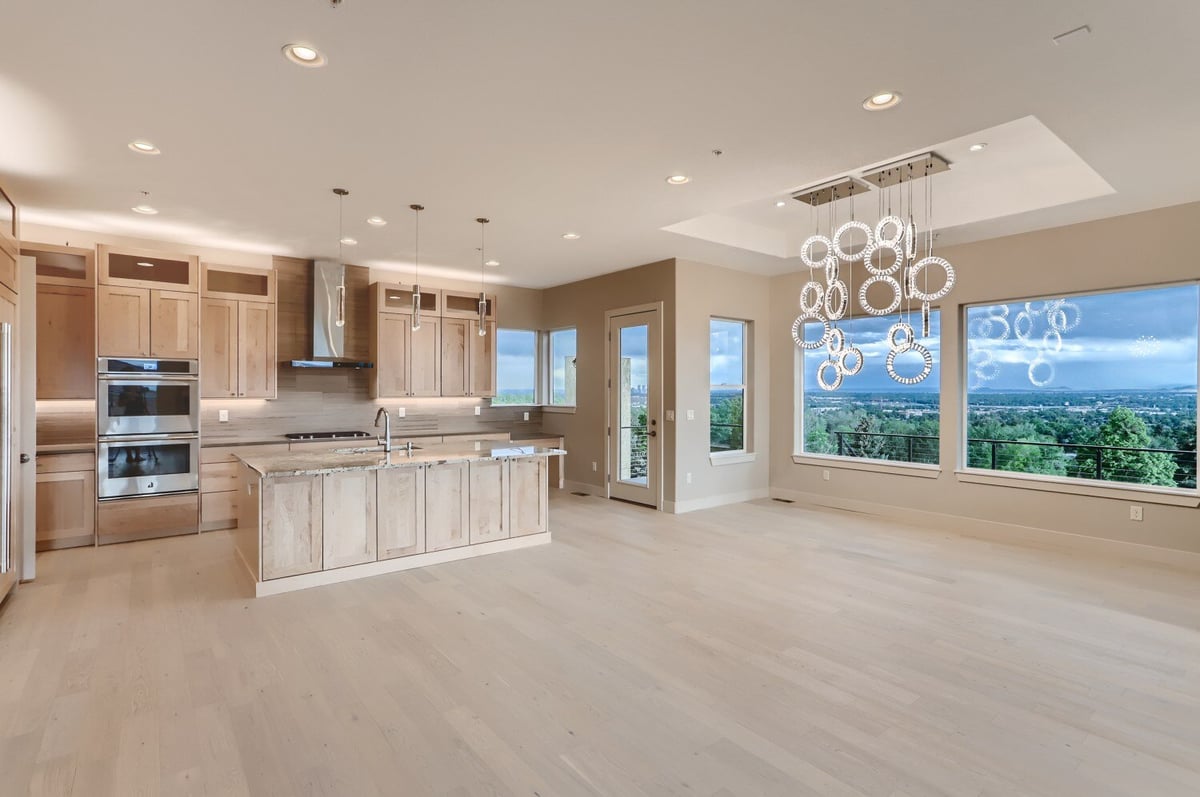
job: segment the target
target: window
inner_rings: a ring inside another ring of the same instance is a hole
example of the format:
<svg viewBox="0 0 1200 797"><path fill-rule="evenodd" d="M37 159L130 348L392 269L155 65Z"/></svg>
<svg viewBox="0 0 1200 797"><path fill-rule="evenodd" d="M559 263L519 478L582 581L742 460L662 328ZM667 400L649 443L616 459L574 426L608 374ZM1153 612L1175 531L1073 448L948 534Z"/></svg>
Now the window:
<svg viewBox="0 0 1200 797"><path fill-rule="evenodd" d="M847 344L863 351L863 366L857 374L845 377L839 389L830 392L820 388L816 371L828 358L828 349L802 350L801 415L801 453L927 464L939 463L940 393L940 311L931 311L929 338L920 338L920 317L906 318L918 332L917 340L932 356L932 371L920 382L909 385L896 382L887 374L888 331L900 316L862 317L837 322ZM924 365L917 351L896 356L893 369L901 376L915 376ZM804 341L822 338L823 327L820 323L808 323L803 330Z"/></svg>
<svg viewBox="0 0 1200 797"><path fill-rule="evenodd" d="M498 329L496 333L497 355L497 392L492 405L537 405L538 370L537 365L537 332L530 330Z"/></svg>
<svg viewBox="0 0 1200 797"><path fill-rule="evenodd" d="M966 312L967 358L966 464L970 468L1185 489L1196 489L1198 326L1200 322L1200 285L1188 284L968 307Z"/></svg>
<svg viewBox="0 0 1200 797"><path fill-rule="evenodd" d="M566 328L549 331L549 404L553 406L576 406L576 328Z"/></svg>
<svg viewBox="0 0 1200 797"><path fill-rule="evenodd" d="M746 408L746 365L748 346L748 322L713 318L710 322L710 453L745 452Z"/></svg>

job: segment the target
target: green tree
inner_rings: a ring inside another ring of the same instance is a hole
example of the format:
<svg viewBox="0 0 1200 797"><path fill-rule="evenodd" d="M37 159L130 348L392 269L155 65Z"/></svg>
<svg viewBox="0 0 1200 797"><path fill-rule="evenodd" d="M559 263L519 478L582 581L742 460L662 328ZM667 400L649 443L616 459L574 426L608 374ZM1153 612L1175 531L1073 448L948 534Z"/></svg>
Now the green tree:
<svg viewBox="0 0 1200 797"><path fill-rule="evenodd" d="M1119 405L1111 411L1095 437L1096 445L1108 447L1100 452L1100 478L1106 480L1132 482L1163 486L1175 486L1176 463L1169 454L1156 452L1132 450L1152 447L1150 433L1145 421L1128 408ZM1079 456L1080 475L1095 476L1097 451L1084 449Z"/></svg>

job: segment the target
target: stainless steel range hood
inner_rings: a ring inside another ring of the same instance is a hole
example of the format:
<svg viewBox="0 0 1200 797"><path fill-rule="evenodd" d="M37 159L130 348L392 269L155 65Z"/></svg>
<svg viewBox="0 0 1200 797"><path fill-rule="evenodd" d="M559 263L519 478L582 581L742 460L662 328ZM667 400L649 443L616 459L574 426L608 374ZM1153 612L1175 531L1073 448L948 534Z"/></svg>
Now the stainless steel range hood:
<svg viewBox="0 0 1200 797"><path fill-rule="evenodd" d="M319 260L314 263L313 280L313 350L311 359L290 361L293 367L314 368L372 368L374 363L345 358L345 331L348 320L346 284L346 266L338 261Z"/></svg>

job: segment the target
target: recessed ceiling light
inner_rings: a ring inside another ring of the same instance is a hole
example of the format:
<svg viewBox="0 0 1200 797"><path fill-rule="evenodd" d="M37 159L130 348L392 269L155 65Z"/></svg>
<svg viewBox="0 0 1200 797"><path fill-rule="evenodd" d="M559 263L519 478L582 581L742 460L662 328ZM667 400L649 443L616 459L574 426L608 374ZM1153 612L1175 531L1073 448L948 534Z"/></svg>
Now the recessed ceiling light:
<svg viewBox="0 0 1200 797"><path fill-rule="evenodd" d="M289 43L282 48L283 55L292 62L305 67L320 67L326 64L326 57L315 48L309 45L296 43Z"/></svg>
<svg viewBox="0 0 1200 797"><path fill-rule="evenodd" d="M970 152L980 152L987 148L988 144L985 142L980 142L972 144L968 147Z"/></svg>
<svg viewBox="0 0 1200 797"><path fill-rule="evenodd" d="M387 223L387 221L381 217L377 216L373 216L366 219L367 223L373 226L385 226Z"/></svg>
<svg viewBox="0 0 1200 797"><path fill-rule="evenodd" d="M492 259L486 261L484 265L491 267L498 267L501 263L497 260Z"/></svg>
<svg viewBox="0 0 1200 797"><path fill-rule="evenodd" d="M690 176L679 174L675 174L666 178L666 182L671 185L682 185L690 182Z"/></svg>
<svg viewBox="0 0 1200 797"><path fill-rule="evenodd" d="M136 261L136 265L140 267L144 267L151 268L155 266L155 264L151 262L145 261Z"/></svg>
<svg viewBox="0 0 1200 797"><path fill-rule="evenodd" d="M128 144L129 149L137 153L155 155L160 154L159 148L149 141L141 140L135 140Z"/></svg>
<svg viewBox="0 0 1200 797"><path fill-rule="evenodd" d="M582 237L578 234L573 232L568 232L560 236L564 239L569 240L576 240Z"/></svg>
<svg viewBox="0 0 1200 797"><path fill-rule="evenodd" d="M358 241L351 237L344 237L340 239L340 243L344 245L351 246L357 245Z"/></svg>
<svg viewBox="0 0 1200 797"><path fill-rule="evenodd" d="M778 200L775 204L776 207L779 208L785 207L787 203L783 200Z"/></svg>
<svg viewBox="0 0 1200 797"><path fill-rule="evenodd" d="M901 100L901 96L898 92L890 91L883 91L875 94L864 100L862 104L864 109L872 111L878 110L882 110L894 107L899 104Z"/></svg>
<svg viewBox="0 0 1200 797"><path fill-rule="evenodd" d="M140 204L131 208L132 211L143 215L156 215L159 211L155 208L147 204Z"/></svg>

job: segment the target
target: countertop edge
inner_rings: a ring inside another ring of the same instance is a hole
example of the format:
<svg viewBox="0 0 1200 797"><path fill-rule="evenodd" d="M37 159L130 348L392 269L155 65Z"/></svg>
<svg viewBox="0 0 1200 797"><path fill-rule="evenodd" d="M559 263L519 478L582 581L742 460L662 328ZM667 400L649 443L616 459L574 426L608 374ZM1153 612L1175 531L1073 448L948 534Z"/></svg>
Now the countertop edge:
<svg viewBox="0 0 1200 797"><path fill-rule="evenodd" d="M252 456L248 458L238 455L237 459L257 473L262 478L297 476L310 476L353 471L379 470L444 464L453 462L527 458L541 456L564 456L568 453L563 449L536 448L528 451L519 451L515 449L528 447L495 448L489 451L473 451L418 454L411 460L407 455L394 461L333 464L312 466L271 468L269 463L265 463ZM266 456L286 460L288 455L280 454ZM340 455L345 456L365 456L361 455Z"/></svg>

